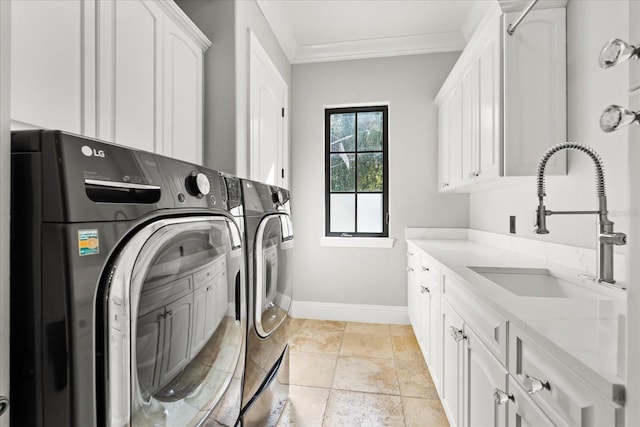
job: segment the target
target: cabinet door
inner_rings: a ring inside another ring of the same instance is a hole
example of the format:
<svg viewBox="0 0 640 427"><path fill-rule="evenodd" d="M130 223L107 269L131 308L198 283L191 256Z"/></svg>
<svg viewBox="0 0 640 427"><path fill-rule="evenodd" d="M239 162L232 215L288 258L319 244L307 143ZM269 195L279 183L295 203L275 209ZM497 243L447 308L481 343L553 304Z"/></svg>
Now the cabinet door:
<svg viewBox="0 0 640 427"><path fill-rule="evenodd" d="M417 295L417 276L416 265L412 259L414 255L410 248L408 253L407 268L407 287L408 309L408 316L415 333L419 325L417 324L419 320L417 310L419 299Z"/></svg>
<svg viewBox="0 0 640 427"><path fill-rule="evenodd" d="M479 134L478 130L479 114L479 109L478 62L474 60L469 65L462 79L462 115L461 119L462 135L461 143L462 159L462 169L461 174L463 182L468 182L474 179L478 171L478 154Z"/></svg>
<svg viewBox="0 0 640 427"><path fill-rule="evenodd" d="M427 361L429 366L433 382L437 390L441 392L441 379L442 375L441 370L441 357L442 329L440 328L441 314L441 297L439 293L432 293L431 296L430 320L429 324L431 329L430 335L431 351L431 359Z"/></svg>
<svg viewBox="0 0 640 427"><path fill-rule="evenodd" d="M222 320L229 310L229 299L227 277L226 271L223 271L214 278L215 285L212 289L213 294L208 296L215 309L209 313L209 315L206 319L206 326L205 330L207 331L209 337L213 334Z"/></svg>
<svg viewBox="0 0 640 427"><path fill-rule="evenodd" d="M207 283L194 291L193 314L193 321L191 343L191 357L194 357L206 343L208 339L206 328L206 320L209 315L210 317L209 311L213 306L213 301L210 301L211 298L209 297L213 295L213 283Z"/></svg>
<svg viewBox="0 0 640 427"><path fill-rule="evenodd" d="M442 348L442 381L441 396L444 409L451 424L454 426L462 425L462 402L463 356L463 344L461 339L464 325L462 320L446 301L444 298L441 302Z"/></svg>
<svg viewBox="0 0 640 427"><path fill-rule="evenodd" d="M160 106L161 72L159 58L161 53L163 16L159 7L152 2L140 0L121 1L109 0L99 2L99 33L98 40L99 56L98 61L100 74L99 83L99 101L98 138L143 150L162 153L161 111Z"/></svg>
<svg viewBox="0 0 640 427"><path fill-rule="evenodd" d="M193 294L188 294L165 307L165 330L164 351L160 386L163 386L174 378L190 360L190 341L192 324L193 302Z"/></svg>
<svg viewBox="0 0 640 427"><path fill-rule="evenodd" d="M138 374L138 378L141 391L145 399L156 391L159 383L163 349L164 337L164 306L138 318L137 325L136 353Z"/></svg>
<svg viewBox="0 0 640 427"><path fill-rule="evenodd" d="M173 21L166 18L164 36L164 78L163 92L164 104L163 116L164 130L164 154L183 160L198 164L202 163L202 126L203 113L202 109L203 101L203 54L201 48Z"/></svg>
<svg viewBox="0 0 640 427"><path fill-rule="evenodd" d="M565 8L533 9L520 24L516 32L511 36L504 30L502 34L504 51L504 84L505 89L503 110L504 124L504 142L505 174L512 176L531 175L536 169L540 157L547 148L566 141L566 15ZM546 174L566 174L566 151L555 154L547 165ZM503 29L515 21L521 12L504 13ZM598 58L596 50L593 58Z"/></svg>
<svg viewBox="0 0 640 427"><path fill-rule="evenodd" d="M42 127L67 131L95 138L95 0L67 1L50 1L13 1L11 8L11 119Z"/></svg>
<svg viewBox="0 0 640 427"><path fill-rule="evenodd" d="M418 286L419 297L420 325L420 335L416 337L418 340L427 363L431 361L434 353L431 343L431 310L434 287L430 282L424 278L424 274L422 274Z"/></svg>
<svg viewBox="0 0 640 427"><path fill-rule="evenodd" d="M463 183L462 174L462 95L460 87L456 87L452 92L447 103L448 103L449 131L448 130L449 137L448 141L449 145L449 166L450 188L455 188Z"/></svg>
<svg viewBox="0 0 640 427"><path fill-rule="evenodd" d="M439 109L439 114L438 118L439 122L438 135L438 191L442 192L447 190L450 185L450 147L449 108L449 102L444 102Z"/></svg>
<svg viewBox="0 0 640 427"><path fill-rule="evenodd" d="M501 139L500 120L502 109L500 84L501 80L501 69L500 54L501 50L500 17L496 16L483 35L478 61L479 75L479 138L476 164L479 181L501 175L500 152Z"/></svg>
<svg viewBox="0 0 640 427"><path fill-rule="evenodd" d="M507 391L507 384L508 374L506 370L480 341L473 331L465 325L464 364L463 409L464 417L463 425L471 427L497 427L504 426L506 421L506 405L496 405L494 398L494 393L496 389Z"/></svg>

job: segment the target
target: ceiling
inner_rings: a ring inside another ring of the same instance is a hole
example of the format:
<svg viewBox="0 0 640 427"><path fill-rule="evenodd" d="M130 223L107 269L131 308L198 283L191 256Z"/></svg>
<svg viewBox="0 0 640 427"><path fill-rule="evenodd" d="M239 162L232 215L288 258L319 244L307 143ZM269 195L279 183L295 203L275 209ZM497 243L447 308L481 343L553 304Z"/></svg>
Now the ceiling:
<svg viewBox="0 0 640 427"><path fill-rule="evenodd" d="M484 0L256 0L291 63L300 63L436 52L462 50L491 1Z"/></svg>

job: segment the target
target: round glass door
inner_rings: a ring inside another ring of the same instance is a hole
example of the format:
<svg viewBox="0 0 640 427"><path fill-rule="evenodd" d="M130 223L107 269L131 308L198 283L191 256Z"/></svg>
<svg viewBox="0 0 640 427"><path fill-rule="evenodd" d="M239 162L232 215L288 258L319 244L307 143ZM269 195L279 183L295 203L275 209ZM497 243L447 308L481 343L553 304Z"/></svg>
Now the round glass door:
<svg viewBox="0 0 640 427"><path fill-rule="evenodd" d="M258 228L255 243L255 297L256 301L254 317L256 330L261 337L265 338L275 331L286 318L291 302L290 263L290 251L293 247L293 234L289 214L275 214L266 217L262 220Z"/></svg>
<svg viewBox="0 0 640 427"><path fill-rule="evenodd" d="M111 419L121 418L124 423L134 426L161 425L196 425L216 405L235 376L245 338L243 282L243 252L236 223L225 216L208 219L175 220L153 224L139 234L122 250L109 297L110 326L111 336L124 341L121 349L117 342L109 346L109 362L112 367L123 362L118 353L129 353L124 362L128 369L115 369L110 370L109 383L111 390L110 409ZM119 402L118 390L128 389L128 401ZM120 314L122 321L115 320Z"/></svg>

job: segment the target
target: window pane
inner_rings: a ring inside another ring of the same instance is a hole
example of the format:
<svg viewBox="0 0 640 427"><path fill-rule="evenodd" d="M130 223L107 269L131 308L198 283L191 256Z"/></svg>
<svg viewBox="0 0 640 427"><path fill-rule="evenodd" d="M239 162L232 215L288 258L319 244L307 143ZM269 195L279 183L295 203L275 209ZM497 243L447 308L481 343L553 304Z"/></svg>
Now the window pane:
<svg viewBox="0 0 640 427"><path fill-rule="evenodd" d="M347 113L345 114L332 114L330 117L330 152L355 151L355 113Z"/></svg>
<svg viewBox="0 0 640 427"><path fill-rule="evenodd" d="M383 201L382 194L358 194L357 228L357 232L365 233L379 233L383 231Z"/></svg>
<svg viewBox="0 0 640 427"><path fill-rule="evenodd" d="M357 146L358 151L381 151L383 138L382 136L383 128L383 116L382 112L368 112L364 113L358 113Z"/></svg>
<svg viewBox="0 0 640 427"><path fill-rule="evenodd" d="M354 232L355 228L355 194L331 194L330 197L330 232Z"/></svg>
<svg viewBox="0 0 640 427"><path fill-rule="evenodd" d="M357 191L361 192L382 191L383 187L383 153L367 153L365 154L358 154L358 180Z"/></svg>
<svg viewBox="0 0 640 427"><path fill-rule="evenodd" d="M355 191L355 154L331 154L330 166L331 170L331 192L351 192Z"/></svg>

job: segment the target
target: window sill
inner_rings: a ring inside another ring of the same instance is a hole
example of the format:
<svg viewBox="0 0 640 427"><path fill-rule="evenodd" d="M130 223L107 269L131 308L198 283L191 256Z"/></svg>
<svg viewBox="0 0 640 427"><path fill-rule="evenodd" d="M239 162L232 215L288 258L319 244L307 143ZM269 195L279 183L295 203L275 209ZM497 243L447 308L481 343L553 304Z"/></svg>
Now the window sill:
<svg viewBox="0 0 640 427"><path fill-rule="evenodd" d="M392 238L370 237L349 237L345 238L337 237L320 237L320 247L339 247L362 248L393 248L396 239Z"/></svg>

